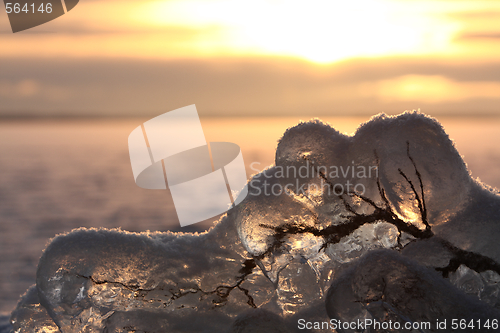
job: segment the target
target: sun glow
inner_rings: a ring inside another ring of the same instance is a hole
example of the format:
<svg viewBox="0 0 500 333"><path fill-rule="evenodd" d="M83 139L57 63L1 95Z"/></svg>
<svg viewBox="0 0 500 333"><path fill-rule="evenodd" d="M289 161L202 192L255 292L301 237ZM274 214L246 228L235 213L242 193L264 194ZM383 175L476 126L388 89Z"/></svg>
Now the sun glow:
<svg viewBox="0 0 500 333"><path fill-rule="evenodd" d="M202 29L219 28L209 40L199 41L199 48L230 48L236 53L273 55L298 57L321 63L326 63L354 57L379 56L401 54L427 54L445 51L452 37L460 27L452 21L428 14L430 6L384 0L371 1L367 0L349 1L314 0L307 2L292 0L257 0L250 3L232 0L221 0L209 1L203 0L146 2L133 16L136 21L155 26L186 26Z"/></svg>
<svg viewBox="0 0 500 333"><path fill-rule="evenodd" d="M487 61L496 61L500 54L500 43L493 42L499 29L500 2L487 1L369 0L340 1L336 0L311 0L306 3L296 0L255 0L250 3L239 0L148 0L140 1L125 0L121 1L92 1L81 3L77 10L49 24L58 34L43 34L43 44L39 35L27 33L0 38L0 48L3 56L18 56L51 57L55 56L157 59L180 59L220 57L282 57L295 58L321 64L326 64L354 58L393 57L403 57L412 56L464 61L481 59Z"/></svg>

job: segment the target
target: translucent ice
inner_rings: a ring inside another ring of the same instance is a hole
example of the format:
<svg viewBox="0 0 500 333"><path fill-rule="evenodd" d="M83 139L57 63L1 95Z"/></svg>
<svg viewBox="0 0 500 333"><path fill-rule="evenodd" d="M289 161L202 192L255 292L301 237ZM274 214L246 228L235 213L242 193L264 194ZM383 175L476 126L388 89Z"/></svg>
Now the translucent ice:
<svg viewBox="0 0 500 333"><path fill-rule="evenodd" d="M210 231L201 234L167 233L129 233L116 230L79 229L54 238L43 254L38 267L36 285L21 300L11 319L15 332L33 332L41 329L66 332L305 332L321 332L313 324L301 330L300 320L318 323L364 319L410 323L458 318L475 319L499 318L500 251L499 236L500 197L471 178L464 162L439 123L415 111L395 117L378 116L361 126L354 136L346 136L317 120L300 124L287 130L278 144L275 165L252 177L248 185L249 193L242 203L229 211ZM357 330L376 333L380 330Z"/></svg>
<svg viewBox="0 0 500 333"><path fill-rule="evenodd" d="M391 319L393 323L398 322L402 328L407 323L433 323L446 320L450 326L453 319L463 319L468 323L472 320L491 320L500 316L500 311L491 307L486 304L457 291L435 271L424 268L392 251L372 251L357 262L355 266L343 272L332 285L326 298L326 305L328 313L331 317L347 322L351 322L361 319L368 319L386 322ZM431 330L419 327L415 332ZM355 330L345 329L344 332L355 332ZM471 288L477 289L477 284ZM447 331L452 331L449 326ZM398 332L403 330L392 330Z"/></svg>
<svg viewBox="0 0 500 333"><path fill-rule="evenodd" d="M216 331L230 324L234 316L249 308L254 308L269 300L271 295L246 289L247 279L264 291L271 287L271 282L254 271L255 264L243 256L246 252L238 241L234 227L224 219L217 227L202 235L182 234L145 234L139 235L107 230L78 230L66 235L55 238L42 257L37 276L37 284L42 304L48 308L55 322L63 332L101 331L108 325L118 325L124 317L123 313L137 313L137 317L125 315L130 327L145 330L143 320L147 316L140 314L146 312L152 317L146 323L157 322L158 327L170 332L181 322L194 331ZM203 313L210 319L208 324L203 319Z"/></svg>
<svg viewBox="0 0 500 333"><path fill-rule="evenodd" d="M38 292L35 286L31 286L22 298L12 315L13 320L11 322L13 328L15 332L23 331L27 332L31 331L35 332L40 331L38 332L52 333L59 332L59 329L49 315L46 308L41 305L38 296Z"/></svg>

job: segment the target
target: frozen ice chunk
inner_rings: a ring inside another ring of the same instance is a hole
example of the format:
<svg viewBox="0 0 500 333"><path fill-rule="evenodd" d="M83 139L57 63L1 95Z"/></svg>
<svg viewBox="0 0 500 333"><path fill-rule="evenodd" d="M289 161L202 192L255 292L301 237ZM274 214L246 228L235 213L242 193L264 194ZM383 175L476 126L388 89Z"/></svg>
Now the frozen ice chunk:
<svg viewBox="0 0 500 333"><path fill-rule="evenodd" d="M484 301L494 307L500 309L500 274L492 270L488 270L481 273L480 274L483 280L485 286L480 295L480 299Z"/></svg>
<svg viewBox="0 0 500 333"><path fill-rule="evenodd" d="M202 333L221 332L225 332L228 326L232 323L232 319L219 312L215 311L210 314L202 311L197 315L192 311L181 309L177 314L156 312L140 310L124 311L116 312L105 321L105 332L159 332L198 332Z"/></svg>
<svg viewBox="0 0 500 333"><path fill-rule="evenodd" d="M78 332L84 329L99 332L109 323L114 321L117 313L132 311L145 311L153 313L164 313L163 317L175 322L189 320L205 311L219 313L229 325L230 318L249 308L256 307L253 297L242 285L243 280L254 271L255 265L251 259L242 256L246 254L238 238L234 226L225 219L208 233L198 235L188 234L133 234L117 231L83 229L55 238L42 256L37 276L37 284L42 304L48 309L57 325L65 332ZM269 280L265 279L256 284L261 288L263 282L271 286Z"/></svg>
<svg viewBox="0 0 500 333"><path fill-rule="evenodd" d="M268 311L257 309L252 311L246 312L236 318L229 331L229 333L252 333L256 332L277 333L285 333L289 332L285 326L285 322L280 316Z"/></svg>
<svg viewBox="0 0 500 333"><path fill-rule="evenodd" d="M35 332L54 333L59 332L59 329L49 315L47 309L40 304L36 287L32 285L22 297L16 308L12 314L11 324L14 332L24 333ZM0 332L4 332L0 330Z"/></svg>
<svg viewBox="0 0 500 333"><path fill-rule="evenodd" d="M473 261L485 263L491 268L500 258L499 248L492 235L500 235L499 225L495 220L500 206L499 199L473 181L461 157L439 123L418 113L408 113L397 117L378 116L360 127L354 136L350 137L341 134L319 121L302 123L288 130L280 140L276 153L276 165L255 176L249 183L250 194L237 210L235 221L244 246L256 258L259 266L275 284L279 295L290 295L288 285L300 285L300 276L286 277L287 283L280 283L286 266L301 262L314 268L318 279L334 274L341 264L355 260L370 251L380 248L392 248L401 249L413 244L416 239L427 240L438 235L443 244L430 241L405 252L427 266L453 273L471 252L477 254ZM280 298L283 311L298 304L304 294L297 292L296 298ZM465 225L473 224L482 237L470 235ZM473 218L471 213L481 210L480 219ZM425 244L434 246L435 254L432 248L425 249ZM483 236L489 240L485 246Z"/></svg>
<svg viewBox="0 0 500 333"><path fill-rule="evenodd" d="M450 280L452 284L456 286L460 289L467 294L476 295L479 299L484 288L484 283L482 278L480 274L472 270L465 265L461 264L456 271L450 274Z"/></svg>
<svg viewBox="0 0 500 333"><path fill-rule="evenodd" d="M408 257L427 267L438 268L443 268L447 267L454 256L449 247L441 240L436 237L411 243L403 249L402 253Z"/></svg>
<svg viewBox="0 0 500 333"><path fill-rule="evenodd" d="M500 288L500 222L500 197L471 179L464 162L439 123L419 113L406 113L396 117L378 116L360 127L354 136L345 136L319 120L303 123L287 130L278 144L275 165L254 176L248 183L248 195L209 231L201 234L173 233L129 233L118 230L79 229L54 238L42 256L38 268L36 286L22 299L11 319L16 323L28 323L26 327L56 327L64 332L116 332L139 331L196 332L302 331L297 325L300 319L317 322L319 327L332 319L393 321L401 324L454 318L481 319L498 317ZM316 327L309 332L321 332Z"/></svg>
<svg viewBox="0 0 500 333"><path fill-rule="evenodd" d="M435 322L447 320L449 326L452 319L464 319L469 323L471 319L489 320L500 317L500 311L492 308L486 304L459 291L436 272L419 265L401 256L397 252L384 250L370 252L358 261L356 265L342 273L332 285L326 298L326 305L329 316L334 319L349 322L368 319L386 323L390 318L394 323L399 321L401 328L407 323L419 323L428 322L432 324L432 329L436 330ZM354 332L354 330L345 329L341 332ZM393 332L402 332L405 330L401 329Z"/></svg>
<svg viewBox="0 0 500 333"><path fill-rule="evenodd" d="M317 221L315 212L283 191L281 191L282 185L277 178L273 176L274 168L266 170L260 177L255 177L252 181L247 199L241 205L236 207L235 214L235 224L242 242L250 254L255 257L258 265L273 283L278 283L278 273L291 262L294 258L306 260L317 257L320 248L323 243L322 236L301 232L302 228L305 230L315 228ZM279 188L281 193L273 192L278 195L272 194L273 188Z"/></svg>
<svg viewBox="0 0 500 333"><path fill-rule="evenodd" d="M319 120L299 123L298 125L288 129L283 135L276 150L276 165L291 165L300 166L304 165L304 156L309 156L320 165L331 165L332 158L343 158L337 155L338 151L344 150L351 139L347 136L343 135L333 128Z"/></svg>
<svg viewBox="0 0 500 333"><path fill-rule="evenodd" d="M308 206L288 195L284 186L287 184L282 184L279 177L275 177L274 173L278 170L274 168L271 168L266 170L261 174L254 177L250 183L249 195L244 201L244 203L236 208L236 226L240 237L247 250L254 256L261 256L270 248L274 246L276 230L274 229L289 225L301 226L305 228L310 227L314 227L317 222L315 214ZM311 242L306 240L306 244L297 247L305 251L314 252L314 241ZM294 230L288 230L288 232L283 232L283 236L294 238ZM296 233L297 238L303 237L300 233ZM290 240L286 243L293 245L294 241Z"/></svg>

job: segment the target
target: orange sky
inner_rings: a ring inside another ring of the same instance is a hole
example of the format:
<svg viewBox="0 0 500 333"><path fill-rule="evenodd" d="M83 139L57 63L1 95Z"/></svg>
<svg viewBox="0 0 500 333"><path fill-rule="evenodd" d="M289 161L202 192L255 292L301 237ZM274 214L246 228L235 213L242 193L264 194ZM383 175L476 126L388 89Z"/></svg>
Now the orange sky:
<svg viewBox="0 0 500 333"><path fill-rule="evenodd" d="M464 114L473 111L487 114L500 113L500 1L423 1L403 0L349 1L316 0L307 2L291 0L258 0L250 2L231 0L187 0L151 1L83 0L71 12L49 23L15 34L11 34L5 10L0 13L0 59L10 69L0 71L0 113L69 114L153 114L161 110L197 103L210 114L229 115L294 114L315 112L319 114L374 113L386 110L391 113L419 107L425 112ZM161 86L175 94L165 99ZM209 83L209 85L195 84L193 80ZM81 94L86 94L86 102L81 101Z"/></svg>

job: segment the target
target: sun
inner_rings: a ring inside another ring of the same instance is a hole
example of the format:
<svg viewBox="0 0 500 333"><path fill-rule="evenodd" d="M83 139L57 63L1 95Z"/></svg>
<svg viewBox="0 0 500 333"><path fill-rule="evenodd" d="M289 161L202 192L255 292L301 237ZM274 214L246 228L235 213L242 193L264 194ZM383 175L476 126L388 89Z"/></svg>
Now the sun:
<svg viewBox="0 0 500 333"><path fill-rule="evenodd" d="M229 52L234 54L267 55L277 55L303 58L318 63L328 63L349 58L410 54L426 54L446 51L450 40L459 28L456 24L437 15L430 15L430 3L423 2L384 0L371 1L367 0L350 1L312 0L307 2L295 0L257 0L250 2L235 0L172 0L145 3L137 13L135 18L151 25L185 27L202 30L213 29L213 34L202 34L203 38L193 41L193 47L203 53Z"/></svg>

